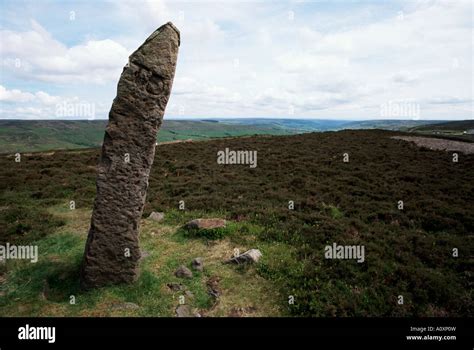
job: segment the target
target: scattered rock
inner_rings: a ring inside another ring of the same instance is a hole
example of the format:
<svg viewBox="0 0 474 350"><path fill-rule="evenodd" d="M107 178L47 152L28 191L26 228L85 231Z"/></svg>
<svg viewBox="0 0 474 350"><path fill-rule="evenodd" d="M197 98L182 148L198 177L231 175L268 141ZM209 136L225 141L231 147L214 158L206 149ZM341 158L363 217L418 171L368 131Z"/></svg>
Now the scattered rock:
<svg viewBox="0 0 474 350"><path fill-rule="evenodd" d="M204 267L203 263L203 259L200 257L196 257L198 258L193 259L192 263L192 267L194 270L202 272Z"/></svg>
<svg viewBox="0 0 474 350"><path fill-rule="evenodd" d="M167 284L167 287L173 291L181 291L185 290L185 286L184 286L180 283L172 282Z"/></svg>
<svg viewBox="0 0 474 350"><path fill-rule="evenodd" d="M206 283L206 284L208 288L208 294L213 297L213 298L218 299L221 294L221 291L219 286L220 278L217 276L214 276L210 277Z"/></svg>
<svg viewBox="0 0 474 350"><path fill-rule="evenodd" d="M123 302L125 303L121 303L112 305L112 309L115 310L134 310L139 309L139 305L136 304L131 302Z"/></svg>
<svg viewBox="0 0 474 350"><path fill-rule="evenodd" d="M176 309L176 316L179 317L192 317L192 315L190 307L187 305L179 305Z"/></svg>
<svg viewBox="0 0 474 350"><path fill-rule="evenodd" d="M176 316L179 317L200 317L202 316L198 313L193 313L189 305L179 305L176 309Z"/></svg>
<svg viewBox="0 0 474 350"><path fill-rule="evenodd" d="M162 212L153 212L149 215L148 219L152 220L153 221L159 222L163 220L164 218L164 213Z"/></svg>
<svg viewBox="0 0 474 350"><path fill-rule="evenodd" d="M191 299L194 298L194 295L191 291L187 290L186 290L184 294L185 294L185 296Z"/></svg>
<svg viewBox="0 0 474 350"><path fill-rule="evenodd" d="M182 278L192 278L193 276L193 275L192 271L183 265L182 265L176 270L175 275L176 276Z"/></svg>
<svg viewBox="0 0 474 350"><path fill-rule="evenodd" d="M263 254L257 249L251 249L247 251L226 261L226 263L234 263L238 264L247 263L257 263Z"/></svg>
<svg viewBox="0 0 474 350"><path fill-rule="evenodd" d="M202 218L200 219L195 219L187 223L185 226L188 229L209 229L222 228L226 227L226 220L224 219L215 218L207 219Z"/></svg>
<svg viewBox="0 0 474 350"><path fill-rule="evenodd" d="M97 191L81 271L81 286L86 289L90 289L112 284L131 283L137 280L140 255L139 242L139 229L149 181L149 175L155 156L156 133L161 125L170 94L174 77L180 40L179 30L170 22L155 30L138 49L129 56L129 60L122 72L117 88L117 95L113 101L105 134L98 166L96 183Z"/></svg>

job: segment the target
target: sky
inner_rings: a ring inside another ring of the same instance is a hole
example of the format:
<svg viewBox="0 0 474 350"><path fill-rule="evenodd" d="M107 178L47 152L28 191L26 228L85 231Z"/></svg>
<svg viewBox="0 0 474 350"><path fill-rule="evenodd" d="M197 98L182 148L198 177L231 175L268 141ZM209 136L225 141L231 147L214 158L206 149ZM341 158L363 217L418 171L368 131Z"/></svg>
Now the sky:
<svg viewBox="0 0 474 350"><path fill-rule="evenodd" d="M342 0L324 1L147 1L143 0L77 1L0 1L0 119L107 119L120 75L129 55L157 28L171 20L181 32L181 44L172 92L165 114L167 119L251 117L280 118L355 119L473 119L473 0L374 1Z"/></svg>

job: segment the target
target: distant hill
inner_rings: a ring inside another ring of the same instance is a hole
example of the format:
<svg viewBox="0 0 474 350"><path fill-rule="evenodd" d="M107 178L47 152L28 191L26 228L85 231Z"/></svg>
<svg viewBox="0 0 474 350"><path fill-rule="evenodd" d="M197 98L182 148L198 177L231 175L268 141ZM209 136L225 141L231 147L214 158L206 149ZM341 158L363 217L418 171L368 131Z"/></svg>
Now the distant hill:
<svg viewBox="0 0 474 350"><path fill-rule="evenodd" d="M446 130L459 131L474 130L474 119L472 120L462 120L458 121L440 122L440 123L424 125L416 127L414 129L419 131L428 130Z"/></svg>
<svg viewBox="0 0 474 350"><path fill-rule="evenodd" d="M227 124L243 125L263 127L263 126L270 127L274 129L282 129L294 132L302 133L303 132L326 131L339 130L344 129L344 125L350 122L346 120L337 120L315 119L294 119L260 118L236 118L234 119L217 119L219 122Z"/></svg>
<svg viewBox="0 0 474 350"><path fill-rule="evenodd" d="M464 120L460 121L453 121L417 126L410 129L407 131L420 134L427 134L435 137L439 137L452 139L464 141L474 142L474 120Z"/></svg>
<svg viewBox="0 0 474 350"><path fill-rule="evenodd" d="M417 126L430 125L447 121L425 120L364 120L360 121L340 120L318 119L288 119L254 118L237 118L235 119L218 119L220 122L233 124L258 126L259 125L273 126L277 128L283 128L289 130L303 132L326 131L335 131L349 129L377 129L399 131L405 131Z"/></svg>
<svg viewBox="0 0 474 350"><path fill-rule="evenodd" d="M163 125L157 136L157 142L166 142L180 140L203 140L224 137L232 137L258 135L287 135L321 131L336 131L346 129L378 129L413 132L460 139L469 141L473 139L472 135L466 135L465 130L472 130L472 121L459 121L453 122L421 120L372 120L360 121L313 119L243 118L222 119L216 118L209 118L200 120L164 120ZM63 149L75 149L99 147L102 142L107 120L99 120L92 121L84 120L0 120L0 153L27 152Z"/></svg>
<svg viewBox="0 0 474 350"><path fill-rule="evenodd" d="M411 128L421 126L433 124L444 121L424 120L367 120L365 121L358 121L346 123L343 126L344 129L377 129L399 131L406 131Z"/></svg>
<svg viewBox="0 0 474 350"><path fill-rule="evenodd" d="M97 120L93 121L79 120L66 121L54 120L0 120L0 153L43 151L57 149L75 149L99 147L102 142L107 120ZM301 131L293 130L280 125L266 124L229 123L212 120L203 121L199 120L165 120L157 136L158 142L165 142L190 139L199 140L221 137L231 137L263 134L274 135L281 135L294 134Z"/></svg>
<svg viewBox="0 0 474 350"><path fill-rule="evenodd" d="M25 120L0 120L0 152L3 153L33 151L41 151L55 149L71 149L97 147L101 144L107 120L88 121L84 120L78 121L41 120L37 121Z"/></svg>

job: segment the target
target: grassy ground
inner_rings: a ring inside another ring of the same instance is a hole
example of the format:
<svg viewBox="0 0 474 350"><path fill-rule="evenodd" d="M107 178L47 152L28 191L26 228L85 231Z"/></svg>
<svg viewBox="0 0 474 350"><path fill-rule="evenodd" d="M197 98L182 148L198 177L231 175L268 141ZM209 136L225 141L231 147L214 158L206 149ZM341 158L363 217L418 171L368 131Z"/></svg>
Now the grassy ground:
<svg viewBox="0 0 474 350"><path fill-rule="evenodd" d="M142 247L151 254L143 260L141 278L135 286L115 287L83 294L77 290L77 268L80 261L95 191L95 169L99 150L23 155L21 163L15 163L13 156L0 156L0 243L9 242L21 243L38 242L42 256L36 265L11 262L3 266L1 314L52 314L52 305L65 314L118 314L123 312L144 315L172 315L177 296L165 289L174 269L181 264L189 264L192 258L202 255L208 262L208 270L187 282L195 297L192 305L204 314L228 315L234 312L260 315L339 316L462 316L474 314L472 292L474 211L473 155L460 155L459 162L452 163L452 153L423 149L405 141L390 139L397 133L361 130L287 136L265 136L162 145L158 148L151 176L144 217L152 211L165 211L167 220L159 225L144 221L142 229ZM208 242L202 238L184 237L177 227L199 216L224 217L231 221L229 234L221 240ZM264 255L263 261L250 270L239 270L219 262L235 248L260 248ZM216 163L217 150L234 149L257 150L258 166L254 169L244 166L223 166ZM324 247L333 243L365 246L366 260L361 265L354 261L324 259ZM213 309L205 291L207 279L214 275L221 277L221 286L227 288L226 300ZM141 308L127 311L114 308L113 303L134 302ZM53 296L42 302L40 297L46 279ZM74 309L66 304L71 291L80 296ZM66 210L71 199L75 201L77 210L70 212ZM185 213L177 211L179 200L185 201ZM350 155L349 163L342 162L344 152ZM396 208L399 200L405 202L403 211ZM396 303L399 295L405 297L403 306ZM289 306L287 300L292 294L296 304ZM459 257L452 257L453 248L459 249ZM290 200L295 202L294 210L287 209Z"/></svg>
<svg viewBox="0 0 474 350"><path fill-rule="evenodd" d="M230 225L227 238L209 241L205 239L187 238L179 229L189 217L195 217L201 213L188 213L170 212L163 224L144 219L141 225L141 246L145 256L141 261L139 278L136 284L129 286L115 286L89 292L81 291L78 284L78 274L91 212L85 209L69 210L68 203L49 209L51 214L67 223L52 234L31 243L39 246L40 258L37 263L10 260L2 267L4 282L0 286L0 315L8 316L174 316L180 296L184 296L184 302L203 316L278 316L283 312L278 291L272 282L260 276L254 266L245 268L222 263L232 256L235 248L243 251L255 242L259 229L244 223ZM202 257L205 265L204 272L194 272L193 279L182 279L174 276L174 272L181 264L191 268L190 263L194 257ZM264 253L263 261L267 264L277 264L271 258L282 255L277 251L287 251L287 246L270 244L257 244ZM208 294L207 283L211 278L217 279L221 295L218 301ZM173 291L168 287L168 283L181 283L187 291ZM71 304L71 296L75 297L75 304Z"/></svg>

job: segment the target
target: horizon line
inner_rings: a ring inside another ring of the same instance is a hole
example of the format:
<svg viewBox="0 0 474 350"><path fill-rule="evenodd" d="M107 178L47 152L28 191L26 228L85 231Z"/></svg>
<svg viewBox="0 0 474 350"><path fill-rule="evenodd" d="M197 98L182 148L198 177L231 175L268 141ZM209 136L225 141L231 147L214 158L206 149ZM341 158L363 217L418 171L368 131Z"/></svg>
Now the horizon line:
<svg viewBox="0 0 474 350"><path fill-rule="evenodd" d="M301 120L346 121L411 121L416 122L429 121L465 121L474 120L474 118L448 119L408 119L386 118L355 119L351 118L346 119L338 118L322 118L300 117L229 117L167 117L162 120L184 121L195 120L217 120L254 119L283 120ZM68 119L46 118L31 119L27 118L0 118L0 121L49 121L108 121L108 118L72 118Z"/></svg>

